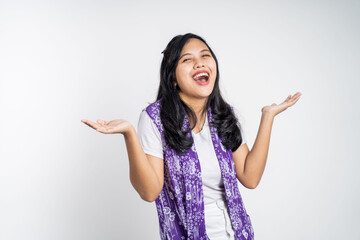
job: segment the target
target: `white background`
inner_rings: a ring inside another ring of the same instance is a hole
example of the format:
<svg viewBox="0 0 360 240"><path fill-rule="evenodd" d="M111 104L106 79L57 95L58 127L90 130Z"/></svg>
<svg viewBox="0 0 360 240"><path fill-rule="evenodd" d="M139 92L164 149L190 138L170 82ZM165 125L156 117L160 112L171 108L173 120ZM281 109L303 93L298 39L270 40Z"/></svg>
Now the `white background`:
<svg viewBox="0 0 360 240"><path fill-rule="evenodd" d="M0 240L42 240L159 239L158 219L155 204L144 202L130 184L126 147L122 135L104 135L81 123L80 119L126 119L136 126L141 110L155 100L159 81L159 72L163 49L174 35L192 32L205 38L219 59L221 88L224 96L237 110L245 130L250 150L255 140L263 106L281 102L290 94L300 91L303 95L294 106L276 116L273 126L267 164L261 182L255 190L239 186L247 211L251 218L257 240L287 239L360 239L360 179L359 174L360 70L360 2L339 0L265 1L127 1L10 1L0 0Z"/></svg>

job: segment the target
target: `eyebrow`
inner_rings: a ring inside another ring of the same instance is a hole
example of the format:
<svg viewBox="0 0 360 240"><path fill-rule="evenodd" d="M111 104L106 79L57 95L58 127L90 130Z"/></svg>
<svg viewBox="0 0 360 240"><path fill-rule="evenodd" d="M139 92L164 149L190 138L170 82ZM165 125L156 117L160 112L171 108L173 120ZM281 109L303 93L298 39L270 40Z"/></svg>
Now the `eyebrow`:
<svg viewBox="0 0 360 240"><path fill-rule="evenodd" d="M189 53L184 53L184 54L180 56L179 60L183 57L187 55L192 55ZM207 49L204 49L199 52L201 53L205 51L211 52Z"/></svg>

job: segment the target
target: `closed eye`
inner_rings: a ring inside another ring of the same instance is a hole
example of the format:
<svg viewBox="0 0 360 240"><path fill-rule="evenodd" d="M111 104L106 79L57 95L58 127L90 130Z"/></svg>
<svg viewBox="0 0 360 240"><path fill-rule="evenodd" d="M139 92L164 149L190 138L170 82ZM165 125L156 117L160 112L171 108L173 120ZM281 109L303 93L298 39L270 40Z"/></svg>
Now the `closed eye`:
<svg viewBox="0 0 360 240"><path fill-rule="evenodd" d="M211 57L211 55L209 54L206 54L202 55L202 57ZM191 58L187 58L182 61L185 62L192 60L191 59Z"/></svg>

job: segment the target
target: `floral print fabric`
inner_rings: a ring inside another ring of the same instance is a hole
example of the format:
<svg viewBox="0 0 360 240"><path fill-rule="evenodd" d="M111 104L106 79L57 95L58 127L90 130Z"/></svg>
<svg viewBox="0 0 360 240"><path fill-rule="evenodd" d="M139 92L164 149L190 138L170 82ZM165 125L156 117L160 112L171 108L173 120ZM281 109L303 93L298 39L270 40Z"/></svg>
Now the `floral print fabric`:
<svg viewBox="0 0 360 240"><path fill-rule="evenodd" d="M185 156L178 155L175 150L166 144L163 132L164 131L160 117L161 102L159 100L147 106L146 111L157 127L161 135L164 152L164 184L163 189L158 197L155 201L159 218L160 234L162 240L209 240L205 230L204 204L200 164L194 143ZM213 120L210 106L208 112L208 119L210 126L211 136L220 167L225 189L226 201L229 208L230 217L236 240L254 240L254 233L250 218L246 211L238 188L234 162L232 156L232 150L226 150L217 134L217 129L210 124ZM190 129L190 124L186 114L182 129ZM190 131L188 137L192 137Z"/></svg>

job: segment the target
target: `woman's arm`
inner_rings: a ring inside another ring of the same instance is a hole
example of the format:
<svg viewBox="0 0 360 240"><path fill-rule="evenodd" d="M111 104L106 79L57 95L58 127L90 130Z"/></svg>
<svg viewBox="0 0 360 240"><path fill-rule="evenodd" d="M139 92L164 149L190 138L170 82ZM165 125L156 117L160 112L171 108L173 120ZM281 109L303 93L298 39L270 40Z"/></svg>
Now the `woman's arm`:
<svg viewBox="0 0 360 240"><path fill-rule="evenodd" d="M132 127L124 136L128 154L129 161L130 175L130 180L133 186L139 194L143 200L150 202L155 201L158 196L163 188L164 178L163 174L164 168L163 159L149 155L144 153L143 149L139 140L135 129Z"/></svg>
<svg viewBox="0 0 360 240"><path fill-rule="evenodd" d="M240 182L246 187L252 189L258 185L263 174L266 163L268 153L270 138L271 130L274 118L271 114L263 113L262 115L258 133L255 142L251 151L250 152L246 144L242 144L233 154L237 177Z"/></svg>
<svg viewBox="0 0 360 240"><path fill-rule="evenodd" d="M81 121L99 132L106 134L119 133L124 135L128 156L129 160L130 180L133 186L143 200L150 202L156 200L163 187L164 179L163 170L164 172L163 160L159 158L144 153L143 149L134 127L127 121L119 119L107 122L103 120L99 120L95 123L85 119Z"/></svg>
<svg viewBox="0 0 360 240"><path fill-rule="evenodd" d="M233 157L235 165L237 178L245 187L253 189L258 185L260 181L263 174L266 163L269 147L271 131L274 119L276 115L285 110L296 103L302 94L298 92L291 97L291 95L286 98L284 102L278 105L274 103L272 105L263 107L262 112L261 120L257 136L255 142L251 151L248 150L247 144L243 144L233 153Z"/></svg>

